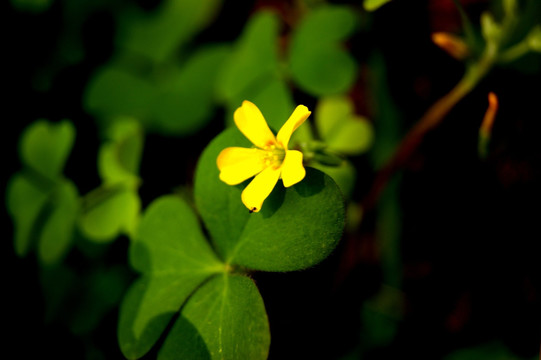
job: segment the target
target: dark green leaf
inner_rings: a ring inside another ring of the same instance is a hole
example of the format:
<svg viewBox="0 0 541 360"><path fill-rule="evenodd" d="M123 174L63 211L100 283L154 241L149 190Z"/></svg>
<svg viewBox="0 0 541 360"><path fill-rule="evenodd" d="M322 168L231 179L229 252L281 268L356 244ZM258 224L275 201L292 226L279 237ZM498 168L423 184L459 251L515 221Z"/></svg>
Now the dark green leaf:
<svg viewBox="0 0 541 360"><path fill-rule="evenodd" d="M221 150L229 146L251 147L252 145L235 127L223 132L211 142L201 156L198 165L195 176L195 199L197 207L219 253L225 256L235 244L240 236L245 224L248 220L250 215L240 199L241 193L244 186L229 186L219 180L219 173L216 163L217 156Z"/></svg>
<svg viewBox="0 0 541 360"><path fill-rule="evenodd" d="M314 265L323 259L333 250L339 239L344 225L344 208L342 195L335 183L327 176L317 170L308 168L306 178L295 186L287 189L279 182L259 213L249 214L240 199L240 194L246 183L236 186L229 186L219 180L216 159L220 151L229 146L250 146L238 130L233 128L225 131L210 144L201 156L196 172L195 183L195 196L197 206L210 233L219 251L229 263L245 266L255 270L276 271L288 271L301 269ZM298 224L309 224L304 227Z"/></svg>
<svg viewBox="0 0 541 360"><path fill-rule="evenodd" d="M179 198L170 196L157 199L147 209L142 219L135 239L130 249L130 259L134 268L144 275L132 285L121 306L119 325L119 341L123 354L130 359L135 359L145 354L157 340L171 319L188 297L202 282L213 274L225 270L224 265L217 259L200 230L198 220L186 203Z"/></svg>
<svg viewBox="0 0 541 360"><path fill-rule="evenodd" d="M205 284L189 299L161 349L158 359L162 360L185 359L240 359L263 360L267 358L270 341L269 327L267 317L262 299L255 285L251 279L243 276L223 274L215 277Z"/></svg>
<svg viewBox="0 0 541 360"><path fill-rule="evenodd" d="M279 187L274 192L267 200L261 212L252 214L234 248L229 253L228 262L248 267L252 269L268 271L291 271L307 268L318 263L327 257L336 246L341 236L344 225L344 207L342 194L332 179L318 170L307 168L306 178L291 188L285 190Z"/></svg>
<svg viewBox="0 0 541 360"><path fill-rule="evenodd" d="M333 179L339 187L343 194L345 199L349 199L353 192L355 184L356 174L356 169L350 162L346 160L342 160L339 166L328 166L320 164L316 162L310 165L315 168L322 171Z"/></svg>

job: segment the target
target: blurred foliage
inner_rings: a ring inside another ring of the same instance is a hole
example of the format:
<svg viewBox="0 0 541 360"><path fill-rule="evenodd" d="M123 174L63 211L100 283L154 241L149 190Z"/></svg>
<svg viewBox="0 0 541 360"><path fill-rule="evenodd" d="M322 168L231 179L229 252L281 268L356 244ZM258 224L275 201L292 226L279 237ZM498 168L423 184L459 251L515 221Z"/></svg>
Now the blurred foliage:
<svg viewBox="0 0 541 360"><path fill-rule="evenodd" d="M69 249L79 208L78 193L74 184L62 176L62 171L75 139L75 129L69 121L64 121L58 124L52 124L41 119L27 129L21 136L20 147L21 161L24 166L23 170L12 177L7 189L7 206L15 224L15 249L18 255L26 255L32 247L37 247L37 252L41 261L46 264L58 263Z"/></svg>
<svg viewBox="0 0 541 360"><path fill-rule="evenodd" d="M475 192L450 216L445 202L433 211L446 227L433 232L433 223L415 218L432 211L406 189L426 190L403 183L434 162L451 167L444 175L465 171L474 179L480 167L496 179L494 168L507 161L508 137L530 120L520 103L504 103L482 160L475 157L466 138L481 121L483 112L472 105L479 93L497 90L511 98L504 85L516 74L538 75L541 71L541 4L536 0L444 1L408 3L386 0L340 1L252 1L244 2L172 0L128 1L10 0L13 23L32 24L31 33L9 52L21 68L14 83L32 88L16 118L20 124L18 160L6 185L6 208L13 225L13 247L20 267L33 263L29 253L35 252L43 316L46 330L62 325L66 338L42 337L57 350L76 342L86 358L231 359L262 359L289 356L368 359L415 355L421 358L470 359L533 359L533 326L517 330L525 339L511 347L496 330L479 335L458 320L466 311L448 299L436 302L438 290L474 292L461 273L444 261L436 265L458 273L458 285L445 277L441 286L425 280L422 299L415 298L418 273L405 258L421 262L426 253L450 252L467 258L475 246L461 242L463 237L480 247L485 236L468 230L449 246L444 239L459 232L470 207L490 208L491 202ZM222 148L251 145L233 125L233 113L244 99L256 104L273 130L279 129L299 102L308 106L313 115L293 136L289 147L303 151L307 174L303 181L288 189L277 185L259 214L248 213L239 198L246 183L230 187L219 180L216 159ZM460 130L447 136L454 139L447 151L465 164L454 167L432 142L401 166L399 175L382 185L378 176L399 156L406 130L425 109L434 127L446 116L453 117ZM455 59L438 59L425 22L431 6L440 6L461 22L432 40ZM456 320L456 329L441 319L415 323L419 306L431 316L433 306L456 309L448 317ZM407 353L417 333L453 338L456 331L466 335L452 346L423 339L423 348ZM525 304L539 305L539 287L525 276ZM310 289L292 314L285 310L296 303L290 295L295 287ZM332 345L332 355L320 349L333 335L343 341L343 348ZM416 237L411 222L428 232L431 241L423 244ZM288 328L296 330L295 339L287 340L270 330ZM374 204L364 200L374 194L369 185L386 187ZM119 337L109 349L94 343L101 336L110 340ZM536 173L517 165L510 178ZM455 184L435 182L429 186L446 187L451 202ZM287 287L282 275L308 282ZM472 99L465 110L456 104L470 93ZM32 286L16 279L16 294ZM443 92L436 87L445 75L451 79ZM355 325L341 327L340 320L355 318ZM491 258L488 245L477 258ZM295 342L300 350L285 349L287 341ZM429 275L436 276L440 268L427 266ZM408 201L414 201L416 212L407 212ZM259 271L272 280L257 281ZM466 262L464 272L477 268ZM419 70L434 61L435 68ZM41 105L27 106L28 99ZM477 192L488 191L484 183ZM496 67L494 78L486 77ZM488 276L476 282L491 282Z"/></svg>
<svg viewBox="0 0 541 360"><path fill-rule="evenodd" d="M121 119L112 124L108 132L108 140L102 145L98 154L98 172L103 181L102 186L92 191L84 197L82 213L79 224L83 233L90 239L97 241L110 241L114 239L120 234L132 235L137 225L141 205L137 190L141 181L138 175L139 164L143 148L143 133L139 123L131 119Z"/></svg>

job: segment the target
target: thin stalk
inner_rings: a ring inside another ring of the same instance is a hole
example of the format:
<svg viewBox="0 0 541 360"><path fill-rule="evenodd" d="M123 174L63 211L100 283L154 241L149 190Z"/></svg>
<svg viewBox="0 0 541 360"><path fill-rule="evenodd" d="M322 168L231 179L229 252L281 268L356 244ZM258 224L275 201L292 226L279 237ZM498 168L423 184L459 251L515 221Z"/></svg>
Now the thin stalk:
<svg viewBox="0 0 541 360"><path fill-rule="evenodd" d="M477 62L470 65L462 79L456 85L452 90L433 104L406 135L401 142L391 159L379 170L373 183L372 188L363 202L362 205L365 211L372 208L378 200L382 192L396 171L400 169L404 166L421 143L424 137L429 131L438 126L453 107L470 92L471 92L480 81L488 72L493 64L497 51L496 46L488 46L483 55Z"/></svg>

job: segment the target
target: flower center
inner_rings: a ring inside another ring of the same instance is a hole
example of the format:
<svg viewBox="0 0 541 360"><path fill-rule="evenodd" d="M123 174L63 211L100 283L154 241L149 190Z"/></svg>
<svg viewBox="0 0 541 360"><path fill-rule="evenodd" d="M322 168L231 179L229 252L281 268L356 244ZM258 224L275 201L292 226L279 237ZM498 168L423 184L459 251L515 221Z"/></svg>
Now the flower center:
<svg viewBox="0 0 541 360"><path fill-rule="evenodd" d="M265 146L264 151L263 160L266 166L271 166L276 169L276 168L280 167L285 157L285 149L278 145L274 144Z"/></svg>

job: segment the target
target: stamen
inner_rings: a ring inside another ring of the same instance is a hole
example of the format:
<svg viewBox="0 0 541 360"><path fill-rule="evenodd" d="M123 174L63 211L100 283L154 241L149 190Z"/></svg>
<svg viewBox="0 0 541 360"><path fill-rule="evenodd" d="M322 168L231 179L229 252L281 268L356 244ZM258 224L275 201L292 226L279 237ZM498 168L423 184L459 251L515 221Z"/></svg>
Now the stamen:
<svg viewBox="0 0 541 360"><path fill-rule="evenodd" d="M262 154L262 160L267 168L271 166L276 169L280 167L285 157L285 149L280 146L276 144L266 145L263 149L264 151Z"/></svg>

